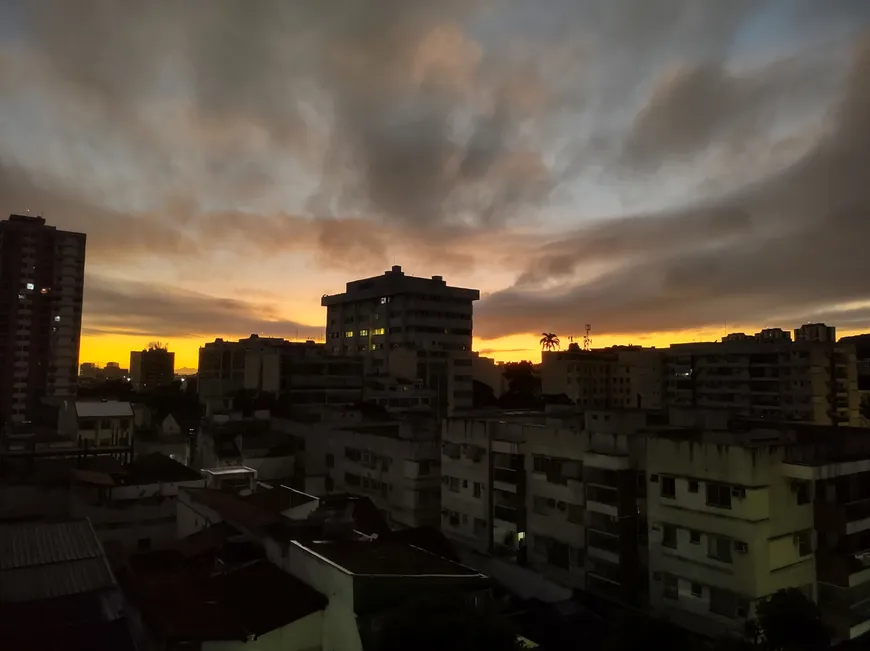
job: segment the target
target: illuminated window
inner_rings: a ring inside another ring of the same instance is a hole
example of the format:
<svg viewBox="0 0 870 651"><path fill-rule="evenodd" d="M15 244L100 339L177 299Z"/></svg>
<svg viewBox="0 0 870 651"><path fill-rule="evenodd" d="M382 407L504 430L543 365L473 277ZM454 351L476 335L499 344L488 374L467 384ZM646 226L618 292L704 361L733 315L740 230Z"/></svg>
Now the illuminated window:
<svg viewBox="0 0 870 651"><path fill-rule="evenodd" d="M368 330L366 329L364 329L359 331L359 336L368 336Z"/></svg>
<svg viewBox="0 0 870 651"><path fill-rule="evenodd" d="M59 322L61 320L60 316L55 316L54 319L55 322Z"/></svg>
<svg viewBox="0 0 870 651"><path fill-rule="evenodd" d="M26 285L26 289L31 291L34 290L35 286L33 283L27 283Z"/></svg>
<svg viewBox="0 0 870 651"><path fill-rule="evenodd" d="M384 328L377 328L372 330L372 335L383 335L385 332Z"/></svg>
<svg viewBox="0 0 870 651"><path fill-rule="evenodd" d="M346 331L345 333L345 337L348 338L350 338L354 336L354 332L352 331Z"/></svg>

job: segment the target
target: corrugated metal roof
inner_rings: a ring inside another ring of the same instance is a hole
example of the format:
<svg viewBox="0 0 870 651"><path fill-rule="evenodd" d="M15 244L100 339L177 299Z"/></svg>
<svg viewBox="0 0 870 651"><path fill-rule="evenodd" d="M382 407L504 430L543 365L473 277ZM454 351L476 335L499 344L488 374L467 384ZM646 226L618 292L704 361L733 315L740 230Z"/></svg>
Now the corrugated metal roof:
<svg viewBox="0 0 870 651"><path fill-rule="evenodd" d="M77 416L81 418L116 417L133 417L133 412L130 402L113 401L76 401L75 405Z"/></svg>
<svg viewBox="0 0 870 651"><path fill-rule="evenodd" d="M81 593L114 587L116 582L90 522L85 520L48 523L32 523L0 526L0 602L19 602Z"/></svg>
<svg viewBox="0 0 870 651"><path fill-rule="evenodd" d="M0 603L9 602L23 602L78 594L111 588L116 584L104 557L89 559L12 569L0 573Z"/></svg>
<svg viewBox="0 0 870 651"><path fill-rule="evenodd" d="M93 529L87 520L61 522L17 524L0 526L0 571L11 569L99 557L103 553Z"/></svg>

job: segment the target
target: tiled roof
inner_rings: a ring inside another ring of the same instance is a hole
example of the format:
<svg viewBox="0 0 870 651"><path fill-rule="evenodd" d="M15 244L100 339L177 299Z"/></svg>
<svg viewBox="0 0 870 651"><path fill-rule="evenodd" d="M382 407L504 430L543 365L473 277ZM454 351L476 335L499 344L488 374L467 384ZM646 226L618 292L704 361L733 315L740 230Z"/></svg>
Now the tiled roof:
<svg viewBox="0 0 870 651"><path fill-rule="evenodd" d="M357 575L405 576L447 576L484 577L478 571L440 557L421 549L402 542L383 540L366 541L318 542L297 543L301 547L332 562L349 573Z"/></svg>
<svg viewBox="0 0 870 651"><path fill-rule="evenodd" d="M69 595L114 587L116 583L93 529L87 520L50 523L32 523L0 526L0 602L18 602Z"/></svg>
<svg viewBox="0 0 870 651"><path fill-rule="evenodd" d="M80 418L119 417L133 417L133 412L130 402L113 401L82 401L80 400L75 402L76 415Z"/></svg>

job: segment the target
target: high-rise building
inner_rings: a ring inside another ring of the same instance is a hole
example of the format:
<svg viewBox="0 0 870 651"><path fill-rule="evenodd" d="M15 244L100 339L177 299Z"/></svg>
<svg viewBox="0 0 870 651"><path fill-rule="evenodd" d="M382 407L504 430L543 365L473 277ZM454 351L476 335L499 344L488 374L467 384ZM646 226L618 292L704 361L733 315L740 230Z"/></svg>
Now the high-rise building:
<svg viewBox="0 0 870 651"><path fill-rule="evenodd" d="M473 302L480 299L479 290L448 286L442 277L423 278L404 275L400 266L395 266L383 275L347 283L345 293L322 296L322 305L327 307L327 346L334 353L361 355L365 359L367 372L388 374L409 379L422 379L435 395L437 408L443 413L449 410L469 408L473 403L473 387L471 369Z"/></svg>
<svg viewBox="0 0 870 651"><path fill-rule="evenodd" d="M134 387L138 391L145 391L172 383L174 379L174 352L169 352L167 348L159 344L151 344L148 349L140 351L132 351L130 359L130 377Z"/></svg>
<svg viewBox="0 0 870 651"><path fill-rule="evenodd" d="M86 238L85 234L63 231L47 225L44 218L11 214L7 220L0 222L0 423L30 421L35 418L42 398L62 398L74 395L78 371Z"/></svg>

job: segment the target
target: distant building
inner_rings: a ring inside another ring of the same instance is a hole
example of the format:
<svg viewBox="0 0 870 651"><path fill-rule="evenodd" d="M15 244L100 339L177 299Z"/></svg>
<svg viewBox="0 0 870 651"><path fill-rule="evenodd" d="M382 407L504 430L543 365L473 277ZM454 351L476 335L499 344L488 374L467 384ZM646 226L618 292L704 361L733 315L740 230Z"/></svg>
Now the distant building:
<svg viewBox="0 0 870 651"><path fill-rule="evenodd" d="M505 365L492 359L481 355L477 352L471 352L471 371L472 379L488 386L493 390L493 394L497 398L507 391L507 382L504 376Z"/></svg>
<svg viewBox="0 0 870 651"><path fill-rule="evenodd" d="M147 349L140 351L132 351L130 358L130 378L135 390L140 391L146 391L162 386L172 384L175 378L174 369L174 362L175 354L164 347L153 345Z"/></svg>
<svg viewBox="0 0 870 651"><path fill-rule="evenodd" d="M667 403L671 406L727 409L740 416L778 421L802 421L824 424L856 425L860 424L858 374L855 345L847 342L836 343L828 337L833 330L821 323L796 330L797 341L792 342L788 333L778 329L769 329L751 337L746 335L725 337L722 342L674 344L667 350L666 373Z"/></svg>
<svg viewBox="0 0 870 651"><path fill-rule="evenodd" d="M539 369L542 385L542 393L549 395L565 395L580 407L603 408L629 407L634 408L657 409L663 407L664 389L664 366L665 354L663 350L630 346L608 348L589 351L581 349L577 343L571 343L566 351L542 351L542 362Z"/></svg>
<svg viewBox="0 0 870 651"><path fill-rule="evenodd" d="M108 362L103 369L103 376L106 381L113 381L122 380L129 377L129 370L120 366L118 362Z"/></svg>
<svg viewBox="0 0 870 651"><path fill-rule="evenodd" d="M206 403L213 399L219 399L241 390L264 392L282 396L288 403L301 406L333 404L344 405L357 402L362 398L363 366L361 358L331 354L325 346L312 341L292 342L279 338L266 338L253 334L248 338L233 342L219 339L204 345L199 351L198 394L201 402Z"/></svg>
<svg viewBox="0 0 870 651"><path fill-rule="evenodd" d="M473 401L471 363L473 304L481 296L478 290L448 286L442 277L423 278L404 275L401 266L395 266L381 276L348 282L345 293L323 296L321 304L327 308L327 347L336 354L360 355L365 359L367 373L381 373L409 379L421 379L436 394L436 408L439 413L472 407Z"/></svg>
<svg viewBox="0 0 870 651"><path fill-rule="evenodd" d="M0 349L0 423L33 421L38 418L42 399L75 396L80 341L86 238L84 234L57 230L40 217L10 215L8 220L0 221Z"/></svg>
<svg viewBox="0 0 870 651"><path fill-rule="evenodd" d="M132 441L134 412L130 402L100 400L78 400L66 402L59 414L58 430L60 434L78 443L86 443L93 447L127 446Z"/></svg>
<svg viewBox="0 0 870 651"><path fill-rule="evenodd" d="M824 325L823 323L805 324L799 328L794 330L794 339L796 342L805 341L835 343L837 341L836 334L836 327Z"/></svg>

